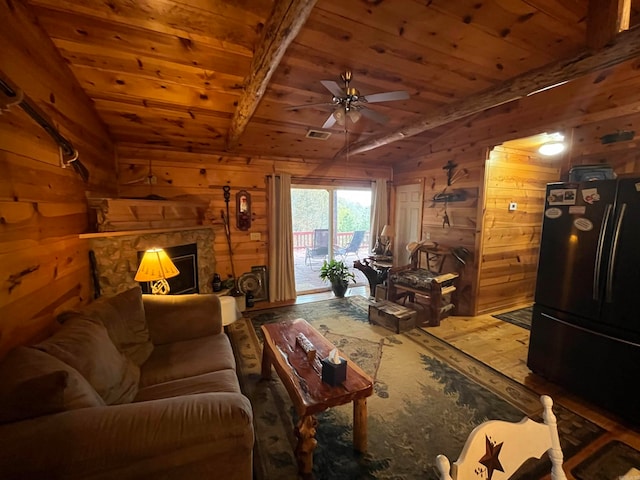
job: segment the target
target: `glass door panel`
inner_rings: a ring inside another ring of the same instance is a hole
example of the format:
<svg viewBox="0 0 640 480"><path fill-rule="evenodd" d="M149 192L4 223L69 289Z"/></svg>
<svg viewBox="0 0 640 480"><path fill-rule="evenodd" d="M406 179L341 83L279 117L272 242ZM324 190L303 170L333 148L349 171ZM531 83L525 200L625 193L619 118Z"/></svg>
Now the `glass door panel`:
<svg viewBox="0 0 640 480"><path fill-rule="evenodd" d="M366 278L359 270L353 269L353 261L367 257L370 249L369 236L371 193L369 189L338 189L331 187L296 187L291 189L294 251L294 263L296 279L296 290L298 294L329 290L331 286L319 279L319 270L325 259L334 258L343 261L355 273L357 285L368 285Z"/></svg>

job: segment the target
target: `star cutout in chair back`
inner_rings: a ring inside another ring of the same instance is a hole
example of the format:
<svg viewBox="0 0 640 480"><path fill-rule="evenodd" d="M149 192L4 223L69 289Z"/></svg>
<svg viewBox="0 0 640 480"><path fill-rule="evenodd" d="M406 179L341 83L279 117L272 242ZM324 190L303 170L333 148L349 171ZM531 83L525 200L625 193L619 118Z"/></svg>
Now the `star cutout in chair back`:
<svg viewBox="0 0 640 480"><path fill-rule="evenodd" d="M493 442L485 435L486 443L486 452L479 462L487 468L488 480L491 480L494 470L504 472L503 468L498 457L504 442L497 444Z"/></svg>

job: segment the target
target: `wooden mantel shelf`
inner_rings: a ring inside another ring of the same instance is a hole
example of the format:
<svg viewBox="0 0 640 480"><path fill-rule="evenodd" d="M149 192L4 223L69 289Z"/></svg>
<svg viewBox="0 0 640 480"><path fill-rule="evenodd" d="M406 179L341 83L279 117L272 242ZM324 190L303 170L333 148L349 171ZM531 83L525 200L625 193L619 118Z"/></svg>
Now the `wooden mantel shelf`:
<svg viewBox="0 0 640 480"><path fill-rule="evenodd" d="M104 232L88 233L79 234L79 238L84 239L114 237L132 235L139 235L185 231L205 229L213 228L213 225L198 225L200 226L167 228L150 229L146 229L123 231Z"/></svg>
<svg viewBox="0 0 640 480"><path fill-rule="evenodd" d="M201 227L204 222L205 211L209 205L205 202L116 198L89 198L89 204L92 214L95 230L103 236L107 233L135 232L142 231L176 231L188 229L194 227Z"/></svg>

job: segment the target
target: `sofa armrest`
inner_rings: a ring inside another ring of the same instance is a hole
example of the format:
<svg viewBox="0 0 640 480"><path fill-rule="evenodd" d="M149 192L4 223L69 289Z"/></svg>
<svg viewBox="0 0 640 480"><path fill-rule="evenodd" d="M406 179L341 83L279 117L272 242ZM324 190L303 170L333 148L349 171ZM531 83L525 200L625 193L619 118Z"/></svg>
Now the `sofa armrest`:
<svg viewBox="0 0 640 480"><path fill-rule="evenodd" d="M186 295L142 295L146 319L152 342L157 345L198 338L210 335L222 333L222 317L220 301L216 294L188 294Z"/></svg>
<svg viewBox="0 0 640 480"><path fill-rule="evenodd" d="M138 478L189 463L205 460L209 457L246 452L246 460L250 463L254 439L251 405L247 398L238 393L219 392L198 394L123 405L79 409L0 426L0 471L3 479L24 478Z"/></svg>

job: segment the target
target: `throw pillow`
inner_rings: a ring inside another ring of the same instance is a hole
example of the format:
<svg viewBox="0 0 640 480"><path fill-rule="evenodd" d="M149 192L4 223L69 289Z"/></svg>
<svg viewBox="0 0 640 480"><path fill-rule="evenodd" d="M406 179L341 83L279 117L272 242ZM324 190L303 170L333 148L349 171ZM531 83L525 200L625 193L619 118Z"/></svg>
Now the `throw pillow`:
<svg viewBox="0 0 640 480"><path fill-rule="evenodd" d="M99 322L87 317L76 316L66 321L59 330L46 340L34 347L50 354L74 368L88 381L108 405L131 402L137 393L140 372L139 367L118 351L109 336L105 327Z"/></svg>
<svg viewBox="0 0 640 480"><path fill-rule="evenodd" d="M8 423L73 409L101 406L105 405L100 396L76 370L47 353L29 347L18 347L7 354L0 366L0 423Z"/></svg>
<svg viewBox="0 0 640 480"><path fill-rule="evenodd" d="M137 365L141 365L150 357L153 347L146 321L140 287L134 287L126 291L110 297L101 297L82 309L79 313L100 320L106 328L111 339L117 348ZM65 312L57 318L62 324L79 312Z"/></svg>

